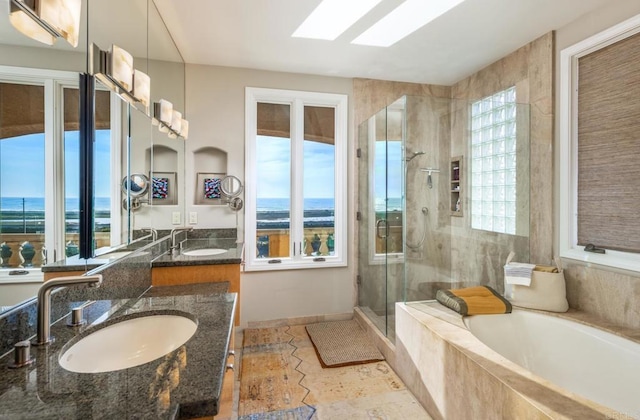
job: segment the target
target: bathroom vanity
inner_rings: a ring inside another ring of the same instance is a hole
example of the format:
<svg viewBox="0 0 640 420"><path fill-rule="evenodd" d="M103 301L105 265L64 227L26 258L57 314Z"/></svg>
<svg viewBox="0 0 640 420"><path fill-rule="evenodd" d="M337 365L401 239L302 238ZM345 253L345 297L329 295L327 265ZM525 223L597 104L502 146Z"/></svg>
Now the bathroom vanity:
<svg viewBox="0 0 640 420"><path fill-rule="evenodd" d="M87 324L80 327L68 327L64 318L51 325L51 335L56 339L51 345L30 348L35 361L31 366L11 370L6 365L14 359L12 353L0 359L0 413L9 418L35 417L40 418L212 418L230 418L230 406L223 407L223 400L230 402L233 396L224 394L223 387L233 389L233 370L226 367L233 361L233 319L237 301L236 293L228 293L228 282L180 286L152 287L139 298L98 301L85 308ZM76 373L63 369L59 362L61 355L76 342L95 331L113 324L138 317L172 315L187 317L198 324L194 334L185 344L153 361L129 368L99 373Z"/></svg>

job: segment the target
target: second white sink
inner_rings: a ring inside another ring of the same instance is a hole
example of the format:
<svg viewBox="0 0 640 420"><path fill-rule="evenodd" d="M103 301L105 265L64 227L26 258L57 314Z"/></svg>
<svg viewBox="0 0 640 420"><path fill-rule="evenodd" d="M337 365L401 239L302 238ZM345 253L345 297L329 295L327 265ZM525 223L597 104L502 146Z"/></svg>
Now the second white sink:
<svg viewBox="0 0 640 420"><path fill-rule="evenodd" d="M225 253L228 251L226 249L212 248L206 248L204 249L198 249L185 251L184 250L182 254L188 256L210 256Z"/></svg>
<svg viewBox="0 0 640 420"><path fill-rule="evenodd" d="M177 349L190 339L197 329L197 324L192 319L177 315L152 315L126 320L103 328L81 339L62 354L59 361L60 365L66 370L78 373L95 373L115 371L141 365L159 358Z"/></svg>

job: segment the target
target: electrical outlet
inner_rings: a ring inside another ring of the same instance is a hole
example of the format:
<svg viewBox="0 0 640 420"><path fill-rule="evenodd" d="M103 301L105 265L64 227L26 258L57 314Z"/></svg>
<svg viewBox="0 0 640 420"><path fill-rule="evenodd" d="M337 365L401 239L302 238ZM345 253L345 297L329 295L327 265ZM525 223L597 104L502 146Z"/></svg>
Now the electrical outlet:
<svg viewBox="0 0 640 420"><path fill-rule="evenodd" d="M178 212L173 212L172 215L172 224L177 225L181 224L181 214L178 210Z"/></svg>
<svg viewBox="0 0 640 420"><path fill-rule="evenodd" d="M189 224L197 224L198 222L197 212L190 212L189 215Z"/></svg>

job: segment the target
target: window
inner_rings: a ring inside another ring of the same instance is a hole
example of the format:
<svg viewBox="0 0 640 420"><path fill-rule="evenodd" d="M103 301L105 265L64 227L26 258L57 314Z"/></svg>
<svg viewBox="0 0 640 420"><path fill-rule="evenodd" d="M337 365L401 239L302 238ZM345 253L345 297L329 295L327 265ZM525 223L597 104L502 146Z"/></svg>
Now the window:
<svg viewBox="0 0 640 420"><path fill-rule="evenodd" d="M29 271L25 278L42 279L40 266L78 253L79 181L79 108L78 73L28 69L0 66L0 254L1 262L0 277L16 269ZM107 108L106 124L97 123L101 128L109 127L109 93L105 91ZM96 100L97 108L104 108L105 101L102 92ZM111 154L96 150L97 159L110 159ZM107 172L102 171L102 182L109 186L111 182ZM109 228L110 214L106 213L107 233ZM98 131L97 138L99 143L101 137Z"/></svg>
<svg viewBox="0 0 640 420"><path fill-rule="evenodd" d="M638 136L640 128L637 99L640 94L640 79L635 65L640 47L640 15L606 30L561 51L560 116L560 256L640 272L640 232L637 209L640 204L635 180L640 174L637 162L640 151ZM586 252L587 244L603 249L604 253Z"/></svg>
<svg viewBox="0 0 640 420"><path fill-rule="evenodd" d="M471 228L510 234L516 234L516 96L515 86L472 103L471 108Z"/></svg>
<svg viewBox="0 0 640 420"><path fill-rule="evenodd" d="M246 88L246 221L245 246L247 270L265 270L337 266L346 265L346 162L347 140L347 97L342 95L254 88Z"/></svg>

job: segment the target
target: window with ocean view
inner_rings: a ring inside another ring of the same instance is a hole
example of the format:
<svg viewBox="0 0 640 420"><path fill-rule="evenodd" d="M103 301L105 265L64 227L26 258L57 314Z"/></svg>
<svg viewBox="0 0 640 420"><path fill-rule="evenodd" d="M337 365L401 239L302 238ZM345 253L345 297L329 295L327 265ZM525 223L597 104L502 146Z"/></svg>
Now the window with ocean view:
<svg viewBox="0 0 640 420"><path fill-rule="evenodd" d="M0 66L0 275L22 273L25 279L34 276L42 278L39 266L78 254L79 182L79 114L78 73L72 73ZM101 116L106 114L106 124L97 123L96 140L96 169L100 174L100 185L96 185L96 220L104 220L102 232L106 232L106 242L102 245L109 245L110 207L110 169L109 92L105 101L96 101L96 107L102 106ZM107 196L100 196L100 191L107 191ZM97 241L102 240L97 232Z"/></svg>
<svg viewBox="0 0 640 420"><path fill-rule="evenodd" d="M345 224L344 219L346 200L344 181L346 177L346 97L338 95L247 88L247 127L254 136L247 136L247 213L245 246L247 250L247 270L254 270L316 267L344 264L345 248Z"/></svg>

